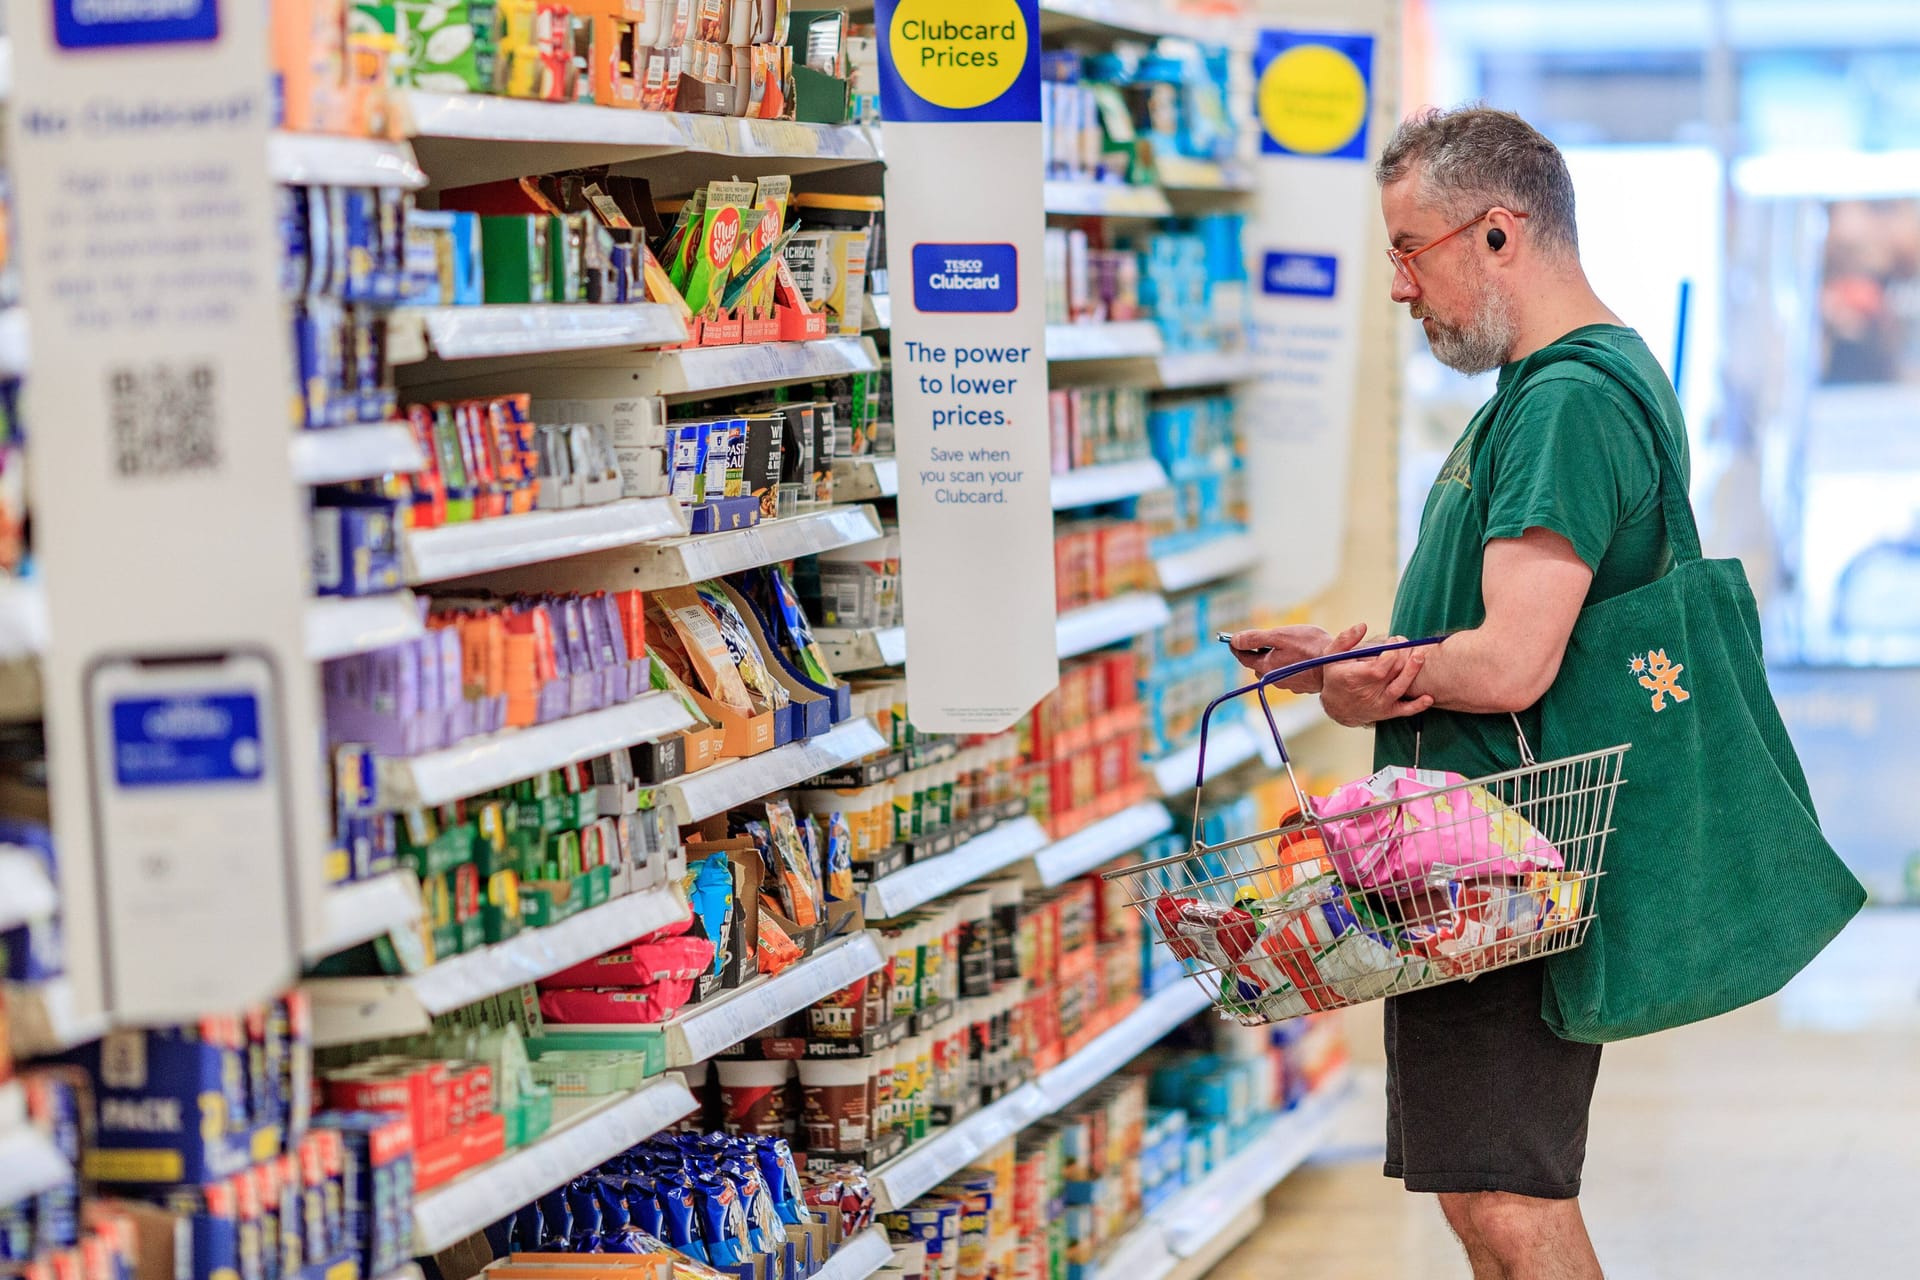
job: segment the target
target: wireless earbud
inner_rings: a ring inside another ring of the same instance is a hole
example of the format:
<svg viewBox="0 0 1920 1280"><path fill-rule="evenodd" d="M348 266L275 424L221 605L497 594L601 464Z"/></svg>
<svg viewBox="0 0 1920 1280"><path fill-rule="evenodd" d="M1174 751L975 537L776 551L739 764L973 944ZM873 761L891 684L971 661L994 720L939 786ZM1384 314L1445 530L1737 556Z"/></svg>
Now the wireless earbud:
<svg viewBox="0 0 1920 1280"><path fill-rule="evenodd" d="M1502 229L1496 227L1490 229L1487 233L1487 243L1492 250L1497 251L1503 249L1507 239L1506 234Z"/></svg>

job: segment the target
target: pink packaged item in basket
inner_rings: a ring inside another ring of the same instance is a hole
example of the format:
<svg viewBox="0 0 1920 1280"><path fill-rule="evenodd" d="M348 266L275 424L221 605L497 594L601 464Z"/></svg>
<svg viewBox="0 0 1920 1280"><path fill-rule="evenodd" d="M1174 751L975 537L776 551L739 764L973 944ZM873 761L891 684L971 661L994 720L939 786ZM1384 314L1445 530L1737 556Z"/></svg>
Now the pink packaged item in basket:
<svg viewBox="0 0 1920 1280"><path fill-rule="evenodd" d="M1313 803L1324 830L1327 851L1342 879L1351 887L1402 896L1417 885L1476 878L1510 876L1563 868L1560 854L1528 821L1481 786L1463 787L1467 780L1460 775L1394 766L1340 788ZM1403 801L1365 814L1356 811L1395 800ZM1464 788L1434 794L1439 788Z"/></svg>

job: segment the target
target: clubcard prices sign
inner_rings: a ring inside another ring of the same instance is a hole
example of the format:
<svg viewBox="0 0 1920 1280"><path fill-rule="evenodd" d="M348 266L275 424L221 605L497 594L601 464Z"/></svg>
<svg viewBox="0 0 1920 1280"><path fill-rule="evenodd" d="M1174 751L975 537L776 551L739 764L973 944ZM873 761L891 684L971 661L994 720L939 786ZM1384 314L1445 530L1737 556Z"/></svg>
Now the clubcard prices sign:
<svg viewBox="0 0 1920 1280"><path fill-rule="evenodd" d="M881 0L875 17L880 37L890 261L910 267L904 282L896 264L892 332L905 614L909 648L908 707L914 726L928 732L992 732L1012 725L1058 683L1052 532L1043 263L1044 208L1037 0Z"/></svg>

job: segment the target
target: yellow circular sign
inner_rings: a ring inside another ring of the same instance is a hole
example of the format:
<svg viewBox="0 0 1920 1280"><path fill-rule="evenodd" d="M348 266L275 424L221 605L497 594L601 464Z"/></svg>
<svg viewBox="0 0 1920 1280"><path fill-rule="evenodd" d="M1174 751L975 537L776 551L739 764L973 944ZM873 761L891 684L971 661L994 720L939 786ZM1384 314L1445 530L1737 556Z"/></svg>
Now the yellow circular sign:
<svg viewBox="0 0 1920 1280"><path fill-rule="evenodd" d="M889 31L891 55L899 75L912 92L934 106L951 110L964 110L984 106L1005 94L1019 76L1028 52L1028 30L1017 0L900 0Z"/></svg>
<svg viewBox="0 0 1920 1280"><path fill-rule="evenodd" d="M1346 55L1326 45L1309 44L1294 47L1274 58L1260 78L1257 103L1262 125L1275 143L1289 151L1307 155L1328 155L1349 145L1365 124L1368 105L1366 81L1359 67Z"/></svg>

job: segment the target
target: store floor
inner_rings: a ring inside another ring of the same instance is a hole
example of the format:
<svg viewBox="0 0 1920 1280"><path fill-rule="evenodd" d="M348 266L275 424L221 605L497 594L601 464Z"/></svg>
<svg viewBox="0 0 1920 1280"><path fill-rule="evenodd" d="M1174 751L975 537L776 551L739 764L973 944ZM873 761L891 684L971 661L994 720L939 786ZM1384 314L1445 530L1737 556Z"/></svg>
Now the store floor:
<svg viewBox="0 0 1920 1280"><path fill-rule="evenodd" d="M1710 1023L1606 1049L1596 1098L1583 1204L1610 1280L1912 1275L1920 1243L1920 910L1869 912L1780 998ZM1383 1074L1365 1058L1364 1040L1356 1099L1321 1161L1295 1174L1272 1195L1262 1227L1212 1273L1210 1280L1353 1280L1464 1277L1470 1274L1431 1197L1407 1195L1380 1175ZM1355 1034L1377 1033L1376 1016Z"/></svg>

